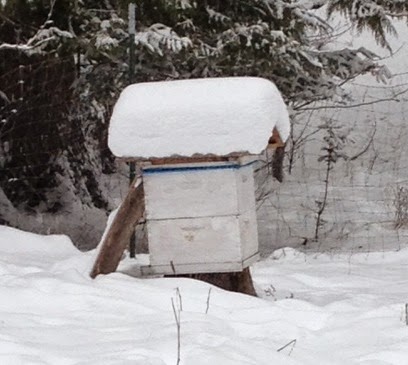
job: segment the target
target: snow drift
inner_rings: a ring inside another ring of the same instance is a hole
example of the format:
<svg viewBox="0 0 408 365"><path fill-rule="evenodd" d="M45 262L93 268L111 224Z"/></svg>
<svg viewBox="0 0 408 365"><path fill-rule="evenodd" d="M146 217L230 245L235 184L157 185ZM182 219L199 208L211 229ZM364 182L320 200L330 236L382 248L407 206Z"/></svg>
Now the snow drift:
<svg viewBox="0 0 408 365"><path fill-rule="evenodd" d="M261 299L224 291L206 283L184 278L137 279L124 274L132 268L134 260L125 260L121 263L120 272L91 279L88 272L94 257L94 252L82 253L74 248L67 236L42 236L0 226L0 364L83 365L175 365L177 360L177 338L172 299L181 314L181 365L221 364L226 365L310 365L323 364L338 365L371 364L398 365L405 364L408 355L405 305L406 301L406 266L408 251L337 255L308 255L289 248L276 251L273 256L253 266L253 277Z"/></svg>

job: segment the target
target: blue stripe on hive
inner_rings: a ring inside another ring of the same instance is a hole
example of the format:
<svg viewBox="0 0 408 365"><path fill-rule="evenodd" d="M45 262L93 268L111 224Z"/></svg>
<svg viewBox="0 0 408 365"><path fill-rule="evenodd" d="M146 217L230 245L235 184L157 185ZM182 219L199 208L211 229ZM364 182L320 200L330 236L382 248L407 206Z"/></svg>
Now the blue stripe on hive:
<svg viewBox="0 0 408 365"><path fill-rule="evenodd" d="M174 172L197 171L215 170L232 169L239 169L253 164L257 161L252 161L244 165L236 164L215 165L193 166L186 166L174 167L176 166L168 167L147 167L143 168L143 174L156 174Z"/></svg>

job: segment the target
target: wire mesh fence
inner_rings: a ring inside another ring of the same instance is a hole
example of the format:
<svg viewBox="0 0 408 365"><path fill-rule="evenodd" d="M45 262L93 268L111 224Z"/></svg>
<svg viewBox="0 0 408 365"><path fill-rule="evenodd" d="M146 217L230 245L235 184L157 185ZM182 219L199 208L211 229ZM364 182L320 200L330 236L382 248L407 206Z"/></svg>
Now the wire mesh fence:
<svg viewBox="0 0 408 365"><path fill-rule="evenodd" d="M356 99L354 107L339 107L335 109L328 109L321 105L301 116L295 123L291 142L287 147L288 162L295 147L295 156L292 160L292 166L287 166L286 182L268 189L274 193L268 195L259 209L260 238L265 255L278 246L290 246L303 247L320 251L359 250L366 251L399 249L408 243L408 228L406 219L406 190L408 182L408 137L407 114L408 110L407 95L407 79L402 77L395 80L393 84L381 87L375 86L371 83L353 85L351 90ZM333 132L344 138L336 160L329 166L326 159L322 158L327 154L327 120L333 121L336 128ZM307 137L296 150L296 141L301 134Z"/></svg>
<svg viewBox="0 0 408 365"><path fill-rule="evenodd" d="M363 78L351 86L350 92L354 99L347 105L320 104L306 111L294 113L292 136L285 149L284 182L280 183L272 178L269 164L272 156L264 156L258 167L258 228L262 254L266 255L279 247L292 246L325 251L352 250L385 250L402 248L408 241L408 205L407 201L408 177L408 123L407 74L401 73L395 77L391 85L379 86ZM55 59L21 60L14 65L3 61L0 77L0 223L40 233L66 233L81 250L95 247L101 236L107 220L107 213L118 205L126 192L128 183L128 166L116 161L108 168L104 167L110 158L105 139L110 109L86 104L82 99L71 96L79 73L72 59ZM325 155L334 138L340 139L335 160L329 167ZM327 138L330 127L334 136ZM103 117L93 117L99 111ZM88 108L92 113L82 112ZM74 103L82 103L80 108Z"/></svg>
<svg viewBox="0 0 408 365"><path fill-rule="evenodd" d="M106 136L107 132L104 118L108 112L108 107L87 104L86 95L75 95L75 85L80 81L75 61L72 57L33 56L29 57L10 55L6 56L0 63L0 223L6 224L41 233L62 233L69 234L80 248L89 248L96 245L104 227L107 213L117 202L115 197L121 188L119 175L112 176L114 169L111 156L106 144Z"/></svg>

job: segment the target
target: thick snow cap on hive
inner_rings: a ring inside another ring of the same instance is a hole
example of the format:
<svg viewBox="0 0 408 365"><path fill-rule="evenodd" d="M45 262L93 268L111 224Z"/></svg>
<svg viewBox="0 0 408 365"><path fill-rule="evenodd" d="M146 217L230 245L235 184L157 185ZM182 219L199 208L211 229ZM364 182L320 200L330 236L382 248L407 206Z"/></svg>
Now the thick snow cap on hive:
<svg viewBox="0 0 408 365"><path fill-rule="evenodd" d="M265 149L274 127L278 130L282 140L286 140L290 131L290 126L287 108L276 86L269 80L251 77L229 77L143 83L130 85L123 90L114 108L110 122L108 143L111 150L118 157L150 158L159 157L206 155L228 155L232 153L242 152L257 154Z"/></svg>

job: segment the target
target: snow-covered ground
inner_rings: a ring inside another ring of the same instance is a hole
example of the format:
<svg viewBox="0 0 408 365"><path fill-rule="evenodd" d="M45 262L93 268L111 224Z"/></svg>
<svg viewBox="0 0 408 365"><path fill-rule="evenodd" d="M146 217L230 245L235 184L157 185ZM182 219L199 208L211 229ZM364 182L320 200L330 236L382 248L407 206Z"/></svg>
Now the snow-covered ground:
<svg viewBox="0 0 408 365"><path fill-rule="evenodd" d="M202 282L186 279L140 279L117 273L91 280L88 275L95 253L80 253L65 236L39 236L0 225L0 364L14 365L21 364L67 364L124 364L157 365L177 363L177 330L172 305L172 299L181 317L181 364L259 365L282 364L402 365L408 362L408 330L405 307L408 300L406 295L408 250L363 254L305 254L292 249L280 249L252 269L259 298L226 292Z"/></svg>

